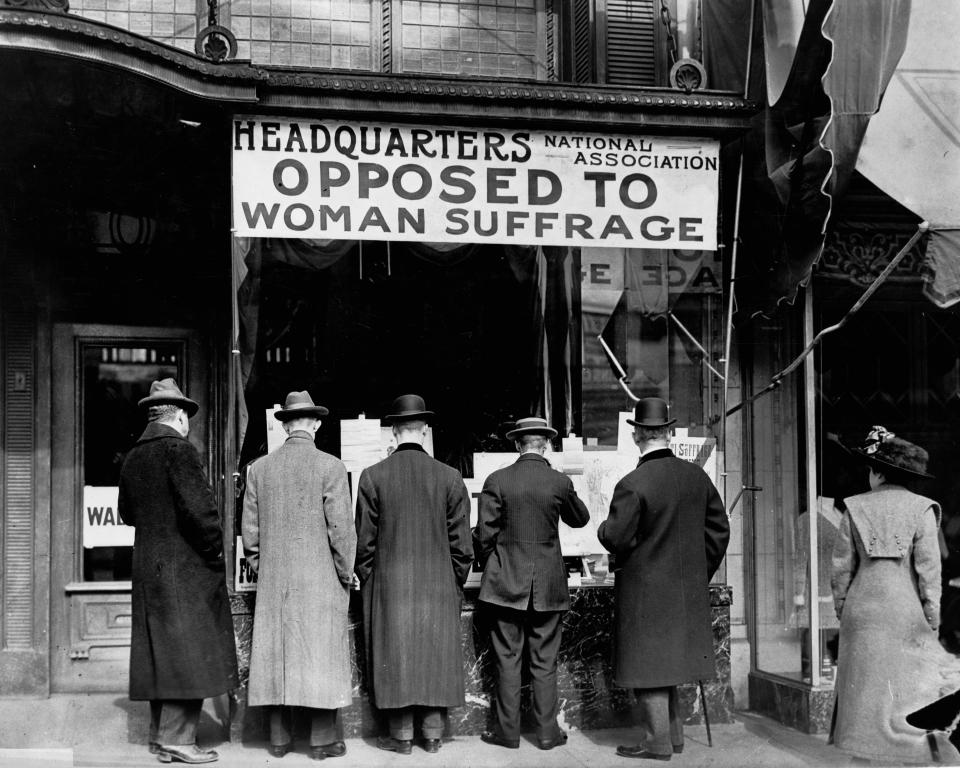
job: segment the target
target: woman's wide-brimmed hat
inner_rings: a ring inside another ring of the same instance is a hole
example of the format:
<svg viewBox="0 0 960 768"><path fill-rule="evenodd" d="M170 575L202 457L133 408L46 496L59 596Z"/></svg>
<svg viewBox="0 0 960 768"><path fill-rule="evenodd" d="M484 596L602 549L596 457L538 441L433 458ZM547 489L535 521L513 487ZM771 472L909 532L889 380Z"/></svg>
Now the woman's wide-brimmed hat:
<svg viewBox="0 0 960 768"><path fill-rule="evenodd" d="M411 420L417 420L430 421L435 415L433 411L426 410L425 401L417 395L410 394L396 397L390 408L391 413L384 417L384 421L391 424Z"/></svg>
<svg viewBox="0 0 960 768"><path fill-rule="evenodd" d="M557 436L557 431L548 425L547 420L537 417L528 417L516 421L514 429L506 433L506 437L508 440L517 438L526 435L544 436L551 439Z"/></svg>
<svg viewBox="0 0 960 768"><path fill-rule="evenodd" d="M677 419L668 419L668 406L665 400L655 397L641 398L635 405L635 418L626 420L630 425L648 428L656 428L665 427L673 424Z"/></svg>
<svg viewBox="0 0 960 768"><path fill-rule="evenodd" d="M329 411L326 407L315 405L308 391L290 392L287 396L283 408L275 412L274 416L277 420L284 421L300 418L318 418L328 415Z"/></svg>
<svg viewBox="0 0 960 768"><path fill-rule="evenodd" d="M186 397L172 378L167 378L152 382L148 396L139 400L138 404L141 408L159 405L173 405L183 409L190 418L199 411L199 404L195 401Z"/></svg>
<svg viewBox="0 0 960 768"><path fill-rule="evenodd" d="M924 478L934 478L926 471L929 457L928 452L920 446L898 437L881 426L874 426L868 434L863 447L853 450L880 471L894 471Z"/></svg>

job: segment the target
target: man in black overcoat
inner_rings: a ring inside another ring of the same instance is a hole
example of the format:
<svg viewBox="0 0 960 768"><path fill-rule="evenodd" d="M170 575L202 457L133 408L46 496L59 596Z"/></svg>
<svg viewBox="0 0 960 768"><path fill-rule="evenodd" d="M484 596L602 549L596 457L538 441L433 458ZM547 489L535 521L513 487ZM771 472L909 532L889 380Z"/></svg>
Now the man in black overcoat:
<svg viewBox="0 0 960 768"><path fill-rule="evenodd" d="M462 589L473 560L469 523L469 496L459 472L429 456L422 447L433 412L426 410L423 399L415 395L397 397L387 417L399 445L388 458L364 470L359 479L356 510L357 548L355 571L362 587L368 673L375 705L387 714L390 736L378 738L378 748L403 754L411 754L415 717L419 719L425 752L436 753L441 746L446 708L465 704L460 623Z"/></svg>
<svg viewBox="0 0 960 768"><path fill-rule="evenodd" d="M214 497L205 477L199 453L187 440L189 418L198 411L198 403L184 396L172 378L152 383L149 395L138 403L148 409L148 426L124 461L120 478L118 510L124 522L136 528L132 564L132 625L130 671L130 699L151 701L150 749L163 762L207 763L218 759L216 751L200 749L195 740L203 699L223 694L238 686L237 661L231 613L226 589L221 525Z"/></svg>
<svg viewBox="0 0 960 768"><path fill-rule="evenodd" d="M553 469L543 456L549 440L558 434L544 419L533 417L519 420L506 437L515 440L520 456L514 465L495 471L486 479L480 496L478 523L474 531L474 550L484 569L479 599L490 605L492 616L491 640L497 663L496 728L481 735L482 741L509 748L519 748L521 675L522 660L527 659L532 680L533 706L538 746L545 750L567 743L567 734L557 725L557 657L560 645L562 615L571 606L558 532L559 520L574 528L586 526L590 514L576 493L569 477Z"/></svg>
<svg viewBox="0 0 960 768"><path fill-rule="evenodd" d="M667 403L659 398L645 398L636 403L634 439L642 454L637 468L616 484L608 518L598 529L599 540L616 558L614 679L617 686L636 689L644 733L638 745L617 747L620 756L666 760L683 748L682 722L677 713L676 685L711 678L715 675L708 582L721 563L729 538L729 521L715 485L698 465L676 458L669 448L670 425L676 420L667 418Z"/></svg>

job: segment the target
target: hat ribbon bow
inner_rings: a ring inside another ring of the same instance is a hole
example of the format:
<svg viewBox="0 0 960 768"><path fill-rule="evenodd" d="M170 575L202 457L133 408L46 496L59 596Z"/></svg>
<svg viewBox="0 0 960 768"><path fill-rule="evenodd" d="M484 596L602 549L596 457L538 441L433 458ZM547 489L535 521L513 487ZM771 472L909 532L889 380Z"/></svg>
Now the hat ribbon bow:
<svg viewBox="0 0 960 768"><path fill-rule="evenodd" d="M895 437L895 434L889 431L883 426L873 426L867 436L865 443L864 452L869 455L876 453L880 446L886 441Z"/></svg>

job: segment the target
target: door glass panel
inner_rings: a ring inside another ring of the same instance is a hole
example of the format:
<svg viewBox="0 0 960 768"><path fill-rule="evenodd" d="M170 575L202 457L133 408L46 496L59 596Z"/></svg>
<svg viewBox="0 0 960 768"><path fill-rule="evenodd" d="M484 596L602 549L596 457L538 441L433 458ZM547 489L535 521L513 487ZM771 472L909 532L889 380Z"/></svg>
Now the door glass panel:
<svg viewBox="0 0 960 768"><path fill-rule="evenodd" d="M82 580L87 581L107 581L130 579L133 529L122 525L116 515L116 496L123 459L146 427L146 413L136 403L148 394L153 380L171 377L183 384L184 343L179 341L159 342L139 342L133 339L120 345L107 342L83 342L81 348L82 371L81 382L81 421L83 453L83 501L81 505L82 557Z"/></svg>

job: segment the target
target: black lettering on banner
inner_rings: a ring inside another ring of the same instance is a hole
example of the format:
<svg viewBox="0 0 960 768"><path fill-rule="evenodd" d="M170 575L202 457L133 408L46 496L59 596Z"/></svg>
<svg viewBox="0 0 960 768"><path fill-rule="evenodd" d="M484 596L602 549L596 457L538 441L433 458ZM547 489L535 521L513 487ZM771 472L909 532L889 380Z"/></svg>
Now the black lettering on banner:
<svg viewBox="0 0 960 768"><path fill-rule="evenodd" d="M566 219L566 230L565 235L569 240L575 233L585 239L590 240L594 239L589 231L592 221L591 217L581 214L567 214Z"/></svg>
<svg viewBox="0 0 960 768"><path fill-rule="evenodd" d="M104 507L92 507L88 506L87 509L88 521L90 525L99 525L102 523Z"/></svg>
<svg viewBox="0 0 960 768"><path fill-rule="evenodd" d="M669 240L674 231L673 227L669 226L669 221L666 217L660 216L651 216L641 220L641 233L644 238L655 242ZM658 235L654 234L650 229L651 223L659 223L663 225Z"/></svg>
<svg viewBox="0 0 960 768"><path fill-rule="evenodd" d="M673 288L677 288L683 286L686 282L686 273L679 265L673 264L668 267L667 271L668 285Z"/></svg>
<svg viewBox="0 0 960 768"><path fill-rule="evenodd" d="M320 171L320 191L321 197L329 197L331 188L336 187L344 186L349 179L349 171L346 165L338 162L330 161L323 161L319 163ZM332 174L335 170L336 175Z"/></svg>
<svg viewBox="0 0 960 768"><path fill-rule="evenodd" d="M299 145L298 152L306 152L306 146L302 136L299 124L291 122L286 145L284 149L287 153L293 151L293 145L296 141Z"/></svg>
<svg viewBox="0 0 960 768"><path fill-rule="evenodd" d="M421 208L416 210L416 216L408 209L404 208L398 208L398 231L402 233L406 232L408 224L414 233L421 234L425 234L425 211Z"/></svg>
<svg viewBox="0 0 960 768"><path fill-rule="evenodd" d="M334 143L337 151L348 158L356 160L358 156L355 152L357 144L357 138L352 126L341 126L335 131L334 138Z"/></svg>
<svg viewBox="0 0 960 768"><path fill-rule="evenodd" d="M262 136L262 151L280 151L280 138L276 135L280 128L280 123L274 122L264 122L261 124ZM268 142L276 140L274 144L268 144Z"/></svg>
<svg viewBox="0 0 960 768"><path fill-rule="evenodd" d="M370 155L379 153L381 141L381 127L372 127L362 126L360 134L360 151L364 154ZM368 146L367 137L369 132L372 132L375 138L375 142L372 146Z"/></svg>
<svg viewBox="0 0 960 768"><path fill-rule="evenodd" d="M400 130L396 128L391 128L389 138L384 153L385 156L399 155L401 157L407 157L408 153L403 140L403 136Z"/></svg>
<svg viewBox="0 0 960 768"><path fill-rule="evenodd" d="M432 188L432 180L426 169L421 166L414 164L406 164L398 166L394 173L393 180L393 188L397 195L402 198L408 200L417 200L422 199L428 195ZM420 188L414 191L407 191L403 185L403 177L408 174L412 174L420 177Z"/></svg>
<svg viewBox="0 0 960 768"><path fill-rule="evenodd" d="M477 131L461 131L458 135L458 141L459 145L457 155L459 160L477 160L478 152L476 145Z"/></svg>
<svg viewBox="0 0 960 768"><path fill-rule="evenodd" d="M331 138L329 132L325 126L318 124L311 124L310 128L311 132L311 153L322 153L327 151L331 144ZM322 134L323 138L323 144L318 144L318 134Z"/></svg>
<svg viewBox="0 0 960 768"><path fill-rule="evenodd" d="M559 214L555 212L551 212L537 211L535 218L535 233L537 237L543 237L545 230L554 230L553 222L559 218Z"/></svg>
<svg viewBox="0 0 960 768"><path fill-rule="evenodd" d="M518 230L524 229L524 225L523 221L529 217L529 212L520 210L509 210L506 215L506 236L514 236Z"/></svg>
<svg viewBox="0 0 960 768"><path fill-rule="evenodd" d="M595 205L598 207L604 207L606 204L605 187L606 182L616 179L616 174L609 172L585 172L584 177L585 181L591 181L595 182Z"/></svg>
<svg viewBox="0 0 960 768"><path fill-rule="evenodd" d="M373 206L368 209L359 226L359 231L363 232L372 227L377 227L383 232L388 233L391 231L379 207Z"/></svg>
<svg viewBox="0 0 960 768"><path fill-rule="evenodd" d="M103 525L116 525L116 521L112 507L106 507L104 512Z"/></svg>
<svg viewBox="0 0 960 768"><path fill-rule="evenodd" d="M560 199L562 191L562 185L561 181L557 175L551 171L538 169L529 169L527 173L528 177L529 205L550 205L555 203ZM539 187L540 180L546 180L549 184L549 190L544 194L540 194Z"/></svg>
<svg viewBox="0 0 960 768"><path fill-rule="evenodd" d="M314 217L313 210L308 206L302 203L293 203L286 208L284 212L284 222L288 229L292 231L301 232L306 231L313 227L314 221ZM294 212L301 212L303 216L303 221L299 224L295 223L293 216Z"/></svg>
<svg viewBox="0 0 960 768"><path fill-rule="evenodd" d="M622 217L618 215L611 215L601 233L600 238L605 239L612 235L620 235L628 239L631 239L631 233Z"/></svg>
<svg viewBox="0 0 960 768"><path fill-rule="evenodd" d="M346 232L351 231L351 218L349 206L342 206L334 210L334 209L326 205L319 206L320 222L320 229L325 231L328 227L328 222L342 222L342 230Z"/></svg>
<svg viewBox="0 0 960 768"><path fill-rule="evenodd" d="M446 217L448 224L444 231L450 235L463 235L468 231L469 225L465 218L469 212L465 209L459 208L451 209L446 212Z"/></svg>
<svg viewBox="0 0 960 768"><path fill-rule="evenodd" d="M247 224L248 228L255 229L259 227L259 223L262 218L265 228L272 229L277 215L279 211L280 205L276 202L268 209L264 203L256 203L252 212L248 202L244 201L241 205Z"/></svg>
<svg viewBox="0 0 960 768"><path fill-rule="evenodd" d="M359 195L360 199L365 199L369 197L369 190L377 188L381 188L385 186L389 178L389 174L386 168L379 164L360 162L357 169L358 173Z"/></svg>
<svg viewBox="0 0 960 768"><path fill-rule="evenodd" d="M645 174L639 173L627 175L621 182L620 187L620 200L626 206L633 209L641 209L650 207L656 200L658 195L656 186L653 180ZM640 200L635 200L630 197L630 187L635 181L644 184L646 188L646 196Z"/></svg>
<svg viewBox="0 0 960 768"><path fill-rule="evenodd" d="M486 237L492 236L497 233L498 225L497 211L490 211L490 223L489 227L484 227L482 221L482 212L479 210L474 210L474 229L477 234Z"/></svg>
<svg viewBox="0 0 960 768"><path fill-rule="evenodd" d="M447 129L441 129L436 131L436 136L441 139L442 148L441 152L441 156L446 159L449 155L449 139L454 135L455 131Z"/></svg>
<svg viewBox="0 0 960 768"><path fill-rule="evenodd" d="M416 128L411 130L411 154L414 158L422 156L432 158L436 156L436 150L429 149L428 145L432 139L432 134L429 130Z"/></svg>
<svg viewBox="0 0 960 768"><path fill-rule="evenodd" d="M693 287L698 287L708 286L712 288L719 288L720 285L713 271L708 266L701 266L691 283Z"/></svg>
<svg viewBox="0 0 960 768"><path fill-rule="evenodd" d="M515 133L512 137L514 144L520 147L520 151L515 150L511 153L511 157L514 162L523 163L530 159L532 151L528 143L530 138L529 133Z"/></svg>
<svg viewBox="0 0 960 768"><path fill-rule="evenodd" d="M484 133L485 147L484 160L491 160L493 155L501 161L505 161L509 160L509 155L503 153L499 148L505 144L506 139L502 134L493 132Z"/></svg>
<svg viewBox="0 0 960 768"><path fill-rule="evenodd" d="M642 271L647 275L642 284L644 286L658 286L662 285L662 267L659 265L643 265Z"/></svg>
<svg viewBox="0 0 960 768"><path fill-rule="evenodd" d="M695 227L703 222L701 218L695 218L681 217L678 224L679 228L679 232L678 236L680 240L698 242L702 242L703 237L695 232Z"/></svg>
<svg viewBox="0 0 960 768"><path fill-rule="evenodd" d="M256 123L252 120L247 120L245 126L240 120L234 121L235 139L234 150L244 150L253 151L254 147L254 131ZM241 138L245 136L247 140L247 147L241 147Z"/></svg>
<svg viewBox="0 0 960 768"><path fill-rule="evenodd" d="M276 190L282 194L292 196L300 195L305 191L308 181L308 173L306 168L300 161L293 159L285 159L280 161L275 165L273 175L273 183ZM296 171L297 181L293 186L286 186L284 183L284 172L288 170Z"/></svg>
<svg viewBox="0 0 960 768"><path fill-rule="evenodd" d="M518 197L514 195L501 195L500 190L509 188L509 181L500 177L515 177L517 173L517 169L513 168L487 168L487 203L501 203L514 204L518 202Z"/></svg>
<svg viewBox="0 0 960 768"><path fill-rule="evenodd" d="M474 175L474 170L466 166L445 166L440 172L440 180L445 186L458 188L462 191L458 194L450 192L445 189L440 192L439 197L443 202L460 204L469 202L474 199L476 192L475 186L465 178L458 178L461 176L470 177Z"/></svg>

